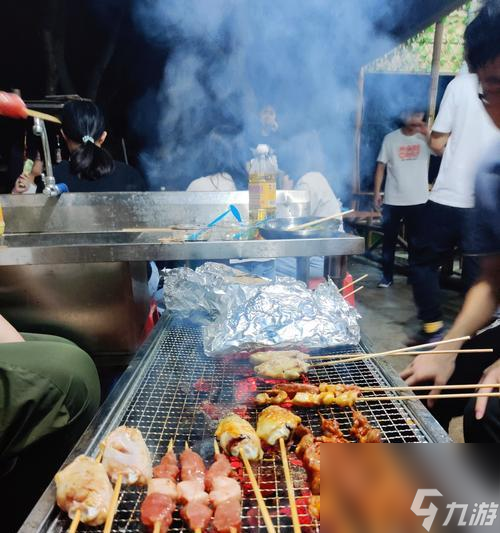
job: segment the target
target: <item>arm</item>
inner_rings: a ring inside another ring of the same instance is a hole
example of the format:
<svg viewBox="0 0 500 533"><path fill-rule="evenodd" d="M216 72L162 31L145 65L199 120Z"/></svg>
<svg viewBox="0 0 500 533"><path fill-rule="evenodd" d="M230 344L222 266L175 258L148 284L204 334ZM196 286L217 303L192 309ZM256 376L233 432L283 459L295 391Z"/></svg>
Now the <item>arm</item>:
<svg viewBox="0 0 500 533"><path fill-rule="evenodd" d="M486 281L481 281L468 291L463 307L445 338L448 339L475 334L478 330L487 325L496 309L497 300L494 287ZM431 381L438 387L429 394L440 394L439 385L443 385L448 382L455 369L456 353L436 356L431 353L420 355L401 373L401 377L410 385ZM446 344L447 349L457 350L461 348L464 341ZM435 402L429 402L430 407Z"/></svg>
<svg viewBox="0 0 500 533"><path fill-rule="evenodd" d="M446 147L450 134L448 133L443 133L432 131L428 143L431 150L435 155L442 156Z"/></svg>
<svg viewBox="0 0 500 533"><path fill-rule="evenodd" d="M24 340L14 327L0 314L0 343L5 343L24 342Z"/></svg>
<svg viewBox="0 0 500 533"><path fill-rule="evenodd" d="M381 188L385 172L386 164L377 161L377 165L374 180L374 204L377 209L380 209L382 203Z"/></svg>

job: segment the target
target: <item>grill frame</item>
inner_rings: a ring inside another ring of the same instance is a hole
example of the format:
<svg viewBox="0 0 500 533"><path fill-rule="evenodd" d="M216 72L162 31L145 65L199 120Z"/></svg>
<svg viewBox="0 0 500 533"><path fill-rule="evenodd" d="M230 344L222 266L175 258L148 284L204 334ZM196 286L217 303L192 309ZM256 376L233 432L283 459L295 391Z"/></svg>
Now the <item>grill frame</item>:
<svg viewBox="0 0 500 533"><path fill-rule="evenodd" d="M200 354L200 338L192 325L193 343L183 350L190 350L182 368L183 360L174 354L176 348L175 342L168 357L173 364L172 368L166 369L162 344L169 335L174 338L180 323L171 315L164 315L149 338L140 349L65 462L69 463L79 454L96 455L99 443L109 431L120 424L135 408L133 401L139 401L141 386L145 390L147 375L161 374L168 370L170 376L179 377L177 372L182 369L181 380L194 382L199 376L187 367L191 356L195 358L206 357ZM185 394L181 414L191 410L194 417L182 424L175 401L153 404L167 406L167 411L162 411L162 416L168 421L161 434L144 435L155 464L165 451L168 440L173 437L172 430L176 429L176 451L180 451L186 439L199 452L199 434L193 435L194 420L201 417L205 423L202 433L201 453L206 456L213 437L213 428L200 413L196 405L188 400L189 394ZM408 426L408 432L416 431L420 437L411 442L451 442L447 434L422 404L415 402L374 402L360 404L360 408L376 426L379 419L369 415L378 413L398 417L402 412L414 421L415 426ZM19 532L64 532L69 523L55 507L55 486L52 482L22 526ZM354 369L368 368L373 375L368 381L366 377L358 385L375 384L397 385L403 383L389 365L376 360L332 367L335 371L313 370L312 381L332 379L335 374L352 374ZM267 457L258 470L258 475L271 478L278 495L274 507L271 499L267 501L271 513L287 499L285 486L282 480L282 469L279 457ZM125 508L130 504L136 509L143 497L143 489L127 488L122 494ZM297 409L297 413L303 417L305 425L311 425L318 435L319 417L314 410ZM348 426L348 415L330 407L323 407L318 410L326 416L334 413L344 431ZM292 475L297 491L306 483L303 468L292 466ZM148 405L141 406L139 421L128 416L127 423L141 427L141 418L148 415ZM233 392L221 387L217 398L208 398L214 401L231 400ZM344 347L349 351L369 352L369 343L365 340L357 347ZM274 521L285 531L289 529L289 517L279 516ZM113 527L113 531L146 531L142 528L128 528L118 521L120 528ZM404 434L401 441L393 438L383 431L383 435L393 442L405 441ZM194 392L198 400L205 399L204 393ZM250 409L252 422L259 409ZM250 497L246 503L248 507L256 506ZM171 417L176 428L168 426ZM259 530L249 526L242 531ZM233 382L239 380L242 376L233 376ZM78 531L85 533L88 529L81 527ZM171 531L187 531L184 527ZM220 381L217 374L213 383ZM157 380L170 378L164 375ZM206 358L207 365L213 361ZM155 365L162 366L155 371ZM279 472L279 480L274 476ZM345 350L335 349L340 353Z"/></svg>

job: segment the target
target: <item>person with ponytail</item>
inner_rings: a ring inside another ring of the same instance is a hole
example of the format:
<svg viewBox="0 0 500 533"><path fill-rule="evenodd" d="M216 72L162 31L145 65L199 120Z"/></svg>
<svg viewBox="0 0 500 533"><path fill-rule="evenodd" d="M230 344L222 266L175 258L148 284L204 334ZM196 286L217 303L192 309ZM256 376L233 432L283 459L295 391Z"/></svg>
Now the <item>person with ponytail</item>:
<svg viewBox="0 0 500 533"><path fill-rule="evenodd" d="M110 154L103 147L107 134L105 127L103 114L95 104L89 101L81 100L76 100L68 103L64 106L62 113L62 128L61 132L70 153L70 161L63 161L54 167L54 175L57 183L64 183L68 186L69 192L101 192L142 191L146 190L146 184L139 172L129 165L113 160Z"/></svg>

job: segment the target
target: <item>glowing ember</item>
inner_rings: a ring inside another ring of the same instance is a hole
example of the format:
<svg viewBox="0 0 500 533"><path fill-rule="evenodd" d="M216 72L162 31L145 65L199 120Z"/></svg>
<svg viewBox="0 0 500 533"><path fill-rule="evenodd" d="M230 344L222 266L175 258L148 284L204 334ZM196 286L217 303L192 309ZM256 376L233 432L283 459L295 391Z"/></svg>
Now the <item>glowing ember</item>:
<svg viewBox="0 0 500 533"><path fill-rule="evenodd" d="M200 392L204 392L208 393L212 391L212 384L210 381L203 378L199 378L194 384L194 389Z"/></svg>

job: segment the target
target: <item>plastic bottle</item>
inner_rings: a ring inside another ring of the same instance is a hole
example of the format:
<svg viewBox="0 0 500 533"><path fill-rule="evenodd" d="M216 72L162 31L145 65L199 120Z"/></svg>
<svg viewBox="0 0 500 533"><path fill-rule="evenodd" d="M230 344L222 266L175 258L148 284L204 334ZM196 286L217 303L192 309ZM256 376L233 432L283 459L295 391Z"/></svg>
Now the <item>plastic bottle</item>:
<svg viewBox="0 0 500 533"><path fill-rule="evenodd" d="M278 172L278 166L276 156L272 154L270 147L265 144L259 144L254 151L254 158L248 163L249 185L249 216L250 224L255 224L264 220L275 217L276 211L276 179Z"/></svg>

